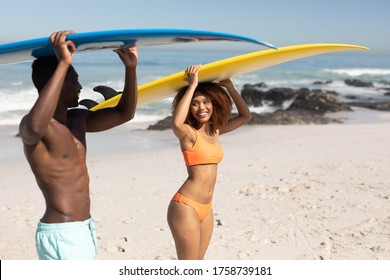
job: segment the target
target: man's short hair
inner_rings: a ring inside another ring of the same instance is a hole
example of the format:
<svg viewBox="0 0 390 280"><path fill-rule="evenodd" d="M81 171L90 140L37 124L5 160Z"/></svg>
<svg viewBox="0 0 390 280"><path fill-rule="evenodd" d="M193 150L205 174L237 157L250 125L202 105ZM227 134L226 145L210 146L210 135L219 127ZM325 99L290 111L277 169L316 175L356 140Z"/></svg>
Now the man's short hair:
<svg viewBox="0 0 390 280"><path fill-rule="evenodd" d="M38 92L40 92L54 73L58 64L58 61L56 56L46 56L44 57L40 57L35 60L32 65L32 80L35 87L37 88Z"/></svg>

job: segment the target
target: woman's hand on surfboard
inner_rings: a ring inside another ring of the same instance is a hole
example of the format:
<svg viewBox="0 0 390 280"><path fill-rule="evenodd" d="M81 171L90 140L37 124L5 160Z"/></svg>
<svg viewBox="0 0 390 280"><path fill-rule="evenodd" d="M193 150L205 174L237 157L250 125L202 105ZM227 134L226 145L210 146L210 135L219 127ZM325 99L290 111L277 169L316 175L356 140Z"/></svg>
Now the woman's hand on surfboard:
<svg viewBox="0 0 390 280"><path fill-rule="evenodd" d="M68 40L66 40L66 36L75 32L71 30L66 30L68 31L62 31L54 32L50 37L50 41L53 47L56 56L59 62L61 61L67 63L69 66L72 62L72 53L76 50L76 46L75 45L72 41Z"/></svg>
<svg viewBox="0 0 390 280"><path fill-rule="evenodd" d="M198 84L198 73L201 67L200 63L199 65L194 65L187 67L186 73L187 75L186 80L189 84L191 86L195 86L195 88Z"/></svg>
<svg viewBox="0 0 390 280"><path fill-rule="evenodd" d="M135 68L138 62L138 55L137 48L135 47L130 47L132 48L122 49L115 49L114 52L116 52L126 67L133 68Z"/></svg>
<svg viewBox="0 0 390 280"><path fill-rule="evenodd" d="M226 80L222 80L218 82L218 86L219 85L226 88L233 87L233 84L231 80L229 79L224 79Z"/></svg>

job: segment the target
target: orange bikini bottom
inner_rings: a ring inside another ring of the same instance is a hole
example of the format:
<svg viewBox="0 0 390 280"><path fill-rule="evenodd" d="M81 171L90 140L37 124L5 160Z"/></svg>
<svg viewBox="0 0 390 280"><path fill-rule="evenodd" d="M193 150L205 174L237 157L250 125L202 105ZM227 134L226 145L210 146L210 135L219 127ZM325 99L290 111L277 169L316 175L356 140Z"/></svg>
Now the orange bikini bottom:
<svg viewBox="0 0 390 280"><path fill-rule="evenodd" d="M172 201L176 201L180 203L183 203L193 208L197 213L199 221L202 221L210 212L212 208L212 202L210 202L207 204L205 204L199 203L188 198L184 196L179 193L177 193L173 196Z"/></svg>

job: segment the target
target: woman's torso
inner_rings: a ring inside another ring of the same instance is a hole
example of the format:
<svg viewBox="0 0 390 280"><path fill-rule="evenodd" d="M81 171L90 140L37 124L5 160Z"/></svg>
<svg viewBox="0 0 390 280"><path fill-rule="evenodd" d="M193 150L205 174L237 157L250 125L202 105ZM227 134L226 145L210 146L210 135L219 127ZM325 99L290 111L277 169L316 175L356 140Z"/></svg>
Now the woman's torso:
<svg viewBox="0 0 390 280"><path fill-rule="evenodd" d="M192 144L187 144L188 150L182 143L183 154L187 167L188 177L179 190L182 195L201 203L208 203L211 201L213 194L217 176L217 171L218 163L222 160L223 152L221 147L218 142L219 137L218 133L212 136L205 135L195 129L195 136Z"/></svg>

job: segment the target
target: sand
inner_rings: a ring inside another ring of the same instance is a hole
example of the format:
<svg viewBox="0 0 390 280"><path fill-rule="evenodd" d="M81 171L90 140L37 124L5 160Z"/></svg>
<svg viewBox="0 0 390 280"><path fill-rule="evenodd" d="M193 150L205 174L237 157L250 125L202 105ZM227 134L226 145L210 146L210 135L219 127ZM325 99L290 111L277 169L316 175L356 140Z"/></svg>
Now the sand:
<svg viewBox="0 0 390 280"><path fill-rule="evenodd" d="M221 136L220 141L226 155L220 166L214 199L215 229L206 258L210 260L301 260L332 259L355 260L390 259L390 113L365 111L357 117L356 113L349 113L345 124L313 125L291 125L285 126L267 125L245 126L230 134ZM147 131L144 124L127 124L103 133L88 135L88 165L91 181L92 215L97 228L98 244L98 260L171 260L176 258L173 240L166 221L166 212L169 201L186 177L186 171L177 141L171 131ZM36 225L44 210L44 201L24 156L20 139L15 137L17 126L0 126L0 259L37 259L34 240ZM376 118L366 118L367 112Z"/></svg>

